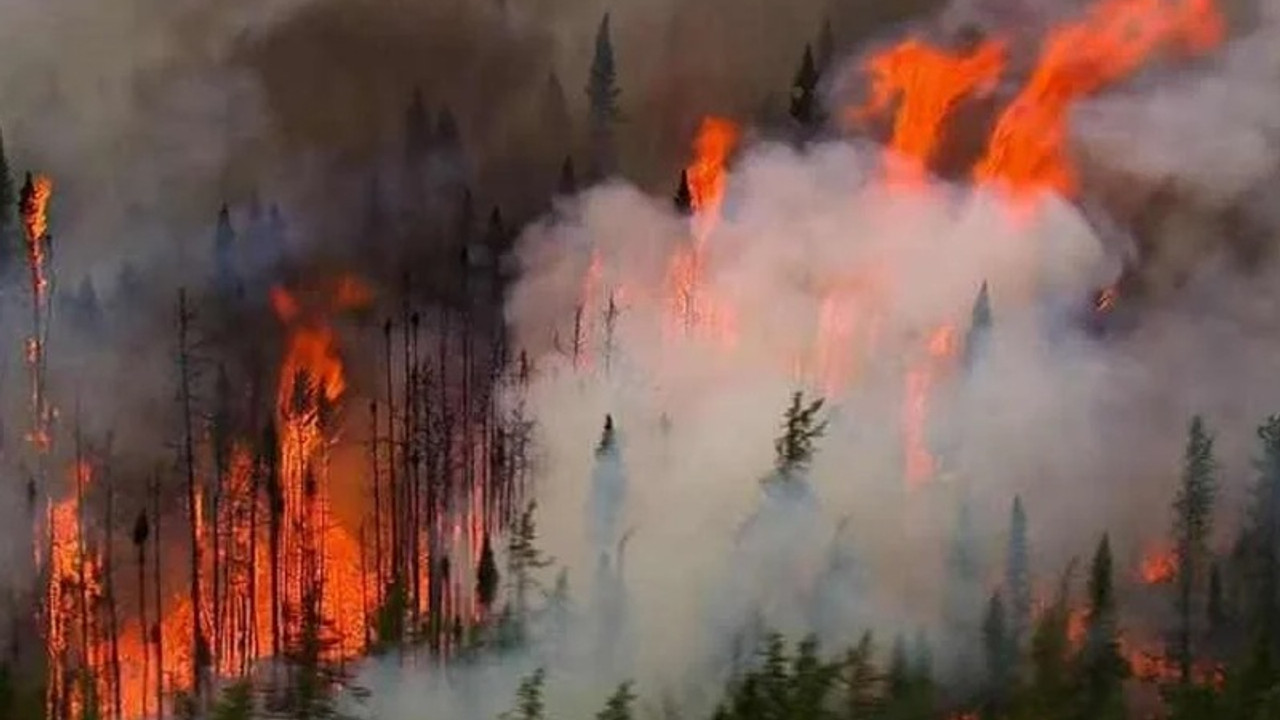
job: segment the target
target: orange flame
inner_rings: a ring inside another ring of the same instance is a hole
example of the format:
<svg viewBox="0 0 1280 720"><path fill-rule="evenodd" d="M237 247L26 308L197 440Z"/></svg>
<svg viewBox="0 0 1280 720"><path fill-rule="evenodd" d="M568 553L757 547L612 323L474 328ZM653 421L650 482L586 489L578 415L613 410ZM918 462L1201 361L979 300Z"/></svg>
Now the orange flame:
<svg viewBox="0 0 1280 720"><path fill-rule="evenodd" d="M1077 179L1067 156L1066 120L1073 103L1133 73L1158 50L1179 45L1188 52L1204 52L1220 42L1224 34L1224 22L1211 0L1101 0L1083 19L1056 29L1046 41L1037 66L1025 88L998 119L986 153L974 172L980 182L997 183L1018 194L1045 189L1068 195L1075 193Z"/></svg>
<svg viewBox="0 0 1280 720"><path fill-rule="evenodd" d="M666 329L669 336L678 335L681 329L700 327L710 336L726 346L732 345L736 336L736 313L726 300L713 295L705 285L706 244L719 224L727 176L726 168L729 157L738 143L741 132L735 123L724 118L706 117L702 122L694 142L694 159L686 170L694 214L692 221L692 245L677 249L669 262L667 276L669 315Z"/></svg>
<svg viewBox="0 0 1280 720"><path fill-rule="evenodd" d="M927 427L930 394L940 375L949 367L956 356L957 346L955 324L945 324L931 331L925 345L925 356L907 371L905 382L905 404L903 416L903 435L905 462L905 477L908 487L919 487L929 480L937 471L937 461L928 446Z"/></svg>
<svg viewBox="0 0 1280 720"><path fill-rule="evenodd" d="M1158 548L1149 551L1142 558L1139 569L1139 577L1144 584L1151 585L1164 584L1170 582L1176 577L1178 564L1175 554L1171 550L1164 548Z"/></svg>
<svg viewBox="0 0 1280 720"><path fill-rule="evenodd" d="M964 97L994 85L1004 68L1006 51L1002 42L984 40L972 52L962 55L935 48L915 39L910 39L870 58L865 64L872 82L868 104L852 113L853 119L859 120L886 112L897 101L887 166L891 182L913 184L921 182L941 140L945 122Z"/></svg>

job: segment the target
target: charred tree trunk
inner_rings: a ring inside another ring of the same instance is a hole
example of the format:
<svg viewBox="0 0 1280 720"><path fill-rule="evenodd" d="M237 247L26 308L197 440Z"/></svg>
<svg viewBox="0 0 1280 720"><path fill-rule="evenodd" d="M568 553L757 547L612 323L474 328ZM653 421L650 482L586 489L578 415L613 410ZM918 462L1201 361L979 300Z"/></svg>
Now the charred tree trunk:
<svg viewBox="0 0 1280 720"><path fill-rule="evenodd" d="M200 587L199 489L196 478L194 448L192 382L192 366L189 343L190 324L192 317L188 309L185 289L180 289L178 303L180 395L183 434L182 445L182 462L185 474L187 495L190 551L190 601L192 605L192 694L197 705L202 703L204 687L204 669L207 662L207 642L203 635L204 625L201 606Z"/></svg>
<svg viewBox="0 0 1280 720"><path fill-rule="evenodd" d="M153 572L154 592L156 603L156 623L149 631L152 635L156 648L157 667L156 676L156 713L159 720L164 719L164 654L163 635L159 626L164 616L164 603L161 578L162 530L160 496L160 476L158 472L153 475L151 492L153 506L152 510L155 528L155 548L153 554Z"/></svg>
<svg viewBox="0 0 1280 720"><path fill-rule="evenodd" d="M144 502L143 508L139 513L134 524L131 538L137 555L137 589L139 600L139 631L143 656L141 695L142 714L145 718L148 714L150 671L150 644L148 634L147 594L146 583L146 548L150 533L147 509Z"/></svg>
<svg viewBox="0 0 1280 720"><path fill-rule="evenodd" d="M108 464L104 462L103 468L105 493L104 558L103 570L108 614L108 632L114 717L118 719L123 717L122 704L121 673L119 639L119 617L117 601L114 585L113 539L114 517L114 487Z"/></svg>

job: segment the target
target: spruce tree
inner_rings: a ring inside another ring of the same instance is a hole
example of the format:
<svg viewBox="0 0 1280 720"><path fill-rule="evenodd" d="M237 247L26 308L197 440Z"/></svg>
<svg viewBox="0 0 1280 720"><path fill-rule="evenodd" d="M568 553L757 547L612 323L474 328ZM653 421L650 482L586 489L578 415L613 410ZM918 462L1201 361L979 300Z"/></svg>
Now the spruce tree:
<svg viewBox="0 0 1280 720"><path fill-rule="evenodd" d="M987 350L993 321L988 284L984 281L974 302L971 313L971 322L964 341L963 358L964 366L967 371L971 371L984 356Z"/></svg>
<svg viewBox="0 0 1280 720"><path fill-rule="evenodd" d="M1104 534L1096 550L1089 570L1088 597L1084 644L1078 658L1080 687L1078 717L1082 720L1102 720L1124 716L1122 684L1130 672L1127 662L1120 653L1117 623L1112 554L1108 535Z"/></svg>
<svg viewBox="0 0 1280 720"><path fill-rule="evenodd" d="M791 479L807 470L815 451L815 441L824 435L828 421L818 421L818 415L824 404L824 400L820 398L806 404L803 393L798 391L793 393L790 405L784 413L783 434L775 440L775 467L781 479Z"/></svg>
<svg viewBox="0 0 1280 720"><path fill-rule="evenodd" d="M220 293L225 297L233 297L238 283L235 268L235 232L232 226L228 206L224 203L221 207L218 214L214 240L215 281Z"/></svg>
<svg viewBox="0 0 1280 720"><path fill-rule="evenodd" d="M790 117L806 131L813 131L820 122L819 113L819 100L817 94L819 75L810 45L806 45L801 62L793 81L791 90Z"/></svg>
<svg viewBox="0 0 1280 720"><path fill-rule="evenodd" d="M1027 522L1021 497L1015 495L1010 515L1009 534L1005 574L1005 587L1008 594L1009 642L1015 658L1020 653L1030 628L1032 595L1027 534Z"/></svg>
<svg viewBox="0 0 1280 720"><path fill-rule="evenodd" d="M1191 677L1194 601L1194 594L1203 580L1202 574L1207 563L1208 538L1211 531L1212 509L1215 492L1216 463L1213 452L1213 439L1208 433L1201 418L1195 415L1190 424L1184 458L1184 467L1178 492L1173 504L1174 518L1173 524L1174 552L1177 565L1176 604L1178 623L1174 656L1179 668L1179 681L1184 687L1190 683Z"/></svg>
<svg viewBox="0 0 1280 720"><path fill-rule="evenodd" d="M11 273L15 272L22 264L22 240L16 223L17 197L17 190L7 156L2 133L0 133L0 283L7 281Z"/></svg>
<svg viewBox="0 0 1280 720"><path fill-rule="evenodd" d="M544 688L546 674L544 669L540 667L522 679L517 690L516 706L511 710L500 715L501 720L542 720L545 716Z"/></svg>
<svg viewBox="0 0 1280 720"><path fill-rule="evenodd" d="M557 73L552 71L548 76L544 94L542 112L542 133L549 146L557 151L563 151L569 148L572 138L572 119L569 111L563 86Z"/></svg>
<svg viewBox="0 0 1280 720"><path fill-rule="evenodd" d="M874 647L870 631L863 634L857 644L847 652L844 661L844 682L846 687L844 705L844 717L850 720L862 720L877 716L884 704L883 678L875 666L873 659Z"/></svg>
<svg viewBox="0 0 1280 720"><path fill-rule="evenodd" d="M1004 704L1003 699L1012 680L1012 666L1009 650L1008 629L1004 601L998 590L990 596L982 627L983 645L986 664L987 686L987 698L990 714L995 714Z"/></svg>
<svg viewBox="0 0 1280 720"><path fill-rule="evenodd" d="M632 689L632 683L628 681L619 684L607 700L604 708L596 714L596 720L631 720L633 716L632 707L636 697Z"/></svg>
<svg viewBox="0 0 1280 720"><path fill-rule="evenodd" d="M585 91L589 101L588 117L591 147L591 174L593 180L599 180L615 171L616 157L614 133L616 123L620 115L618 100L620 93L617 83L615 61L610 29L610 14L606 13L600 23L596 37L594 54Z"/></svg>
<svg viewBox="0 0 1280 720"><path fill-rule="evenodd" d="M495 600L500 578L490 540L489 533L484 533L480 557L477 567L476 590L478 600L482 608L488 611Z"/></svg>
<svg viewBox="0 0 1280 720"><path fill-rule="evenodd" d="M685 215L690 215L693 211L693 196L688 181L688 176L687 171L682 170L676 192L673 198L674 206L678 214Z"/></svg>

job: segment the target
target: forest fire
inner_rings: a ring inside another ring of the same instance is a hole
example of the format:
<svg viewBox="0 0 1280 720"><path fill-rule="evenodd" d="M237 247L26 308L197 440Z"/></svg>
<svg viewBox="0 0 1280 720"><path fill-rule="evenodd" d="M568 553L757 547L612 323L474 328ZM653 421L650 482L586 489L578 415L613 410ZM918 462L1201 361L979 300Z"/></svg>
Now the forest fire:
<svg viewBox="0 0 1280 720"><path fill-rule="evenodd" d="M855 120L883 114L897 101L886 163L888 181L897 184L918 185L924 181L928 164L932 161L942 139L945 123L959 102L969 95L993 88L1004 66L1004 45L996 41L984 41L970 52L958 54L932 47L916 39L910 39L869 59L866 66L871 79L870 99L866 105L852 114Z"/></svg>
<svg viewBox="0 0 1280 720"><path fill-rule="evenodd" d="M956 326L948 324L937 327L928 336L922 357L907 371L905 380L903 420L904 466L904 477L908 487L917 488L929 480L937 470L937 462L929 446L927 434L930 396L941 375L950 367L957 355Z"/></svg>
<svg viewBox="0 0 1280 720"><path fill-rule="evenodd" d="M1139 578L1144 584L1151 585L1167 584L1175 579L1177 572L1177 559L1172 550L1160 548L1147 552L1141 560L1139 568Z"/></svg>
<svg viewBox="0 0 1280 720"><path fill-rule="evenodd" d="M734 309L716 295L705 279L708 241L720 222L720 213L726 186L726 164L739 138L740 132L736 124L722 118L708 117L703 120L694 143L695 158L681 177L687 185L691 214L692 242L678 248L670 260L667 273L669 316L666 327L670 336L678 335L680 331L701 330L724 346L732 346L735 334Z"/></svg>
<svg viewBox="0 0 1280 720"><path fill-rule="evenodd" d="M1103 0L1091 8L1085 18L1054 29L1044 45L1039 61L1025 87L999 117L984 157L973 173L979 182L994 183L1018 195L1046 189L1070 196L1077 190L1077 178L1069 160L1066 135L1068 115L1073 103L1137 71L1153 54L1172 46L1199 53L1218 44L1223 36L1223 21L1211 0L1168 2L1164 0Z"/></svg>
<svg viewBox="0 0 1280 720"><path fill-rule="evenodd" d="M30 428L26 438L38 454L47 453L51 442L49 423L51 419L44 379L45 367L44 349L49 301L48 205L51 198L53 185L50 179L41 175L33 176L29 174L22 188L19 203L19 210L25 234L26 258L30 281L32 316L32 326L26 342L26 357L30 378Z"/></svg>

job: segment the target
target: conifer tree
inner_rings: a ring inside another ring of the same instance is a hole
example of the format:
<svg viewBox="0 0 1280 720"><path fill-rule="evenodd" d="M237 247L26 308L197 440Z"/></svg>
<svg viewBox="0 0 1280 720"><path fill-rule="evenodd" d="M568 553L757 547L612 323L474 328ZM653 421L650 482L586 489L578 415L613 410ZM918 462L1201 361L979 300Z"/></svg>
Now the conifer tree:
<svg viewBox="0 0 1280 720"><path fill-rule="evenodd" d="M485 532L479 561L477 565L477 573L476 586L477 598L481 606L487 611L495 600L499 581L499 574L496 564L490 540L489 534Z"/></svg>
<svg viewBox="0 0 1280 720"><path fill-rule="evenodd" d="M685 215L690 215L693 211L693 199L691 189L688 182L688 176L687 171L682 170L676 192L673 198L673 203L678 214Z"/></svg>
<svg viewBox="0 0 1280 720"><path fill-rule="evenodd" d="M232 297L236 290L238 283L235 267L235 232L232 226L228 206L224 203L219 210L214 240L215 282L220 292L226 297Z"/></svg>
<svg viewBox="0 0 1280 720"><path fill-rule="evenodd" d="M1021 496L1015 496L1010 515L1009 535L1005 574L1005 587L1008 594L1009 642L1015 660L1021 651L1030 628L1032 594L1027 533L1027 523Z"/></svg>
<svg viewBox="0 0 1280 720"><path fill-rule="evenodd" d="M964 341L964 366L967 370L971 371L985 354L988 346L993 321L988 284L984 281L974 302L971 314L971 322Z"/></svg>
<svg viewBox="0 0 1280 720"><path fill-rule="evenodd" d="M819 113L819 100L817 94L819 75L810 45L806 44L800 65L793 81L791 91L790 116L806 131L813 131L820 122Z"/></svg>
<svg viewBox="0 0 1280 720"><path fill-rule="evenodd" d="M615 59L610 30L610 16L607 12L602 19L596 36L594 53L585 90L589 101L589 125L591 148L591 175L593 180L599 180L615 171L616 157L614 134L615 126L620 114L618 103L620 91L617 85Z"/></svg>
<svg viewBox="0 0 1280 720"><path fill-rule="evenodd" d="M517 690L516 706L511 710L504 713L500 716L501 720L542 720L545 716L544 688L546 674L544 669L540 667L522 679Z"/></svg>
<svg viewBox="0 0 1280 720"><path fill-rule="evenodd" d="M849 720L861 720L877 716L883 706L883 679L873 663L874 647L870 631L863 634L856 646L847 651L844 661L845 685L844 716Z"/></svg>
<svg viewBox="0 0 1280 720"><path fill-rule="evenodd" d="M21 264L22 251L21 239L16 220L17 198L17 190L5 149L3 136L0 132L0 282L6 281L9 277Z"/></svg>
<svg viewBox="0 0 1280 720"><path fill-rule="evenodd" d="M612 695L607 700L605 706L596 716L596 720L632 720L633 715L632 708L636 696L632 690L632 683L628 681L619 684Z"/></svg>
<svg viewBox="0 0 1280 720"><path fill-rule="evenodd" d="M1207 563L1208 538L1211 531L1212 507L1215 491L1216 463L1213 452L1213 439L1208 433L1201 418L1195 415L1190 424L1181 481L1173 506L1174 514L1173 528L1175 557L1177 565L1176 602L1178 625L1174 654L1179 670L1179 681L1184 687L1190 683L1191 674L1194 606L1194 594L1203 580L1202 574Z"/></svg>
<svg viewBox="0 0 1280 720"><path fill-rule="evenodd" d="M1085 639L1078 658L1080 683L1079 698L1079 717L1083 720L1102 720L1124 716L1124 702L1122 694L1122 684L1130 672L1127 662L1120 653L1116 613L1116 603L1113 574L1113 561L1108 534L1104 534L1095 552L1089 571L1087 614L1085 620Z"/></svg>
<svg viewBox="0 0 1280 720"><path fill-rule="evenodd" d="M990 596L982 627L983 645L986 664L987 697L988 715L996 716L1004 705L1004 698L1012 681L1012 660L1010 656L1010 646L1005 607L1001 594L998 590Z"/></svg>
<svg viewBox="0 0 1280 720"><path fill-rule="evenodd" d="M818 415L825 402L821 397L806 404L803 392L798 391L793 393L790 405L784 413L783 434L775 440L775 467L782 479L790 479L805 471L812 459L815 451L815 441L824 435L828 421L818 421Z"/></svg>

